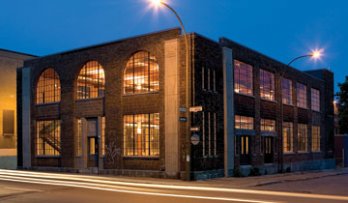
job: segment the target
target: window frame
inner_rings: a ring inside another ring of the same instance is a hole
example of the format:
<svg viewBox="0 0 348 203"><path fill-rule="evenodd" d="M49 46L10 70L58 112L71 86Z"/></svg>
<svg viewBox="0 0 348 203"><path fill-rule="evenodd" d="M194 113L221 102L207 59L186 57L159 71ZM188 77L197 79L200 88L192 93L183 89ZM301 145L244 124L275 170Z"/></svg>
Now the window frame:
<svg viewBox="0 0 348 203"><path fill-rule="evenodd" d="M320 90L313 88L311 88L311 108L312 110L317 112L321 112L320 107L321 109L320 94Z"/></svg>
<svg viewBox="0 0 348 203"><path fill-rule="evenodd" d="M56 70L55 69L50 67L43 70L39 76L36 82L35 91L35 105L39 106L40 105L44 105L60 103L61 99L61 84L60 77ZM45 100L47 100L45 93L49 91L45 89L46 88L48 88L46 82L44 74L49 74L49 71L53 71L51 73L53 74L54 80L53 78L54 84L53 82L54 86L53 91L51 87L49 92L53 92L53 101L46 102ZM42 99L43 100L39 102L39 94L40 82L42 82L45 84L44 85L40 87L44 89Z"/></svg>
<svg viewBox="0 0 348 203"><path fill-rule="evenodd" d="M275 85L275 76L274 72L269 71L264 69L260 69L260 98L263 100L272 101L276 101L275 95L276 97L275 90L276 92ZM269 96L267 98L266 94L268 92L269 92ZM267 77L270 76L269 78Z"/></svg>
<svg viewBox="0 0 348 203"><path fill-rule="evenodd" d="M254 96L254 89L253 84L254 86L253 75L254 73L253 66L249 64L236 59L234 61L234 73L233 71L234 77L234 92L237 94L245 95L250 96ZM245 85L245 88L242 92L241 87L243 85ZM242 84L242 82L244 82L247 84ZM243 75L246 78L242 78Z"/></svg>
<svg viewBox="0 0 348 203"><path fill-rule="evenodd" d="M307 93L308 93L307 89L307 85L303 84L304 83L297 82L296 85L296 89L297 95L296 93L297 99L297 107L305 109L308 109L308 98ZM302 92L303 91L305 92Z"/></svg>

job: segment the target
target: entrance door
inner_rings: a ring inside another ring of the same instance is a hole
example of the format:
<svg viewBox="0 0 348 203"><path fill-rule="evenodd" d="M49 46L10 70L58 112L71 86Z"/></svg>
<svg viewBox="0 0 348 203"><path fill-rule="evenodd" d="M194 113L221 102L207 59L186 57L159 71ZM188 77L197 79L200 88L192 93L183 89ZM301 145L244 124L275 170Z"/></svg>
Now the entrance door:
<svg viewBox="0 0 348 203"><path fill-rule="evenodd" d="M268 137L263 137L262 146L263 146L264 158L264 163L273 163L273 137L267 136Z"/></svg>
<svg viewBox="0 0 348 203"><path fill-rule="evenodd" d="M98 122L97 118L92 118L94 119L87 119L87 163L87 167L98 167L99 157L99 150L98 145L99 147L98 130Z"/></svg>
<svg viewBox="0 0 348 203"><path fill-rule="evenodd" d="M243 136L240 136L240 164L243 165L249 165L251 161L250 154L250 136L245 135L241 135Z"/></svg>

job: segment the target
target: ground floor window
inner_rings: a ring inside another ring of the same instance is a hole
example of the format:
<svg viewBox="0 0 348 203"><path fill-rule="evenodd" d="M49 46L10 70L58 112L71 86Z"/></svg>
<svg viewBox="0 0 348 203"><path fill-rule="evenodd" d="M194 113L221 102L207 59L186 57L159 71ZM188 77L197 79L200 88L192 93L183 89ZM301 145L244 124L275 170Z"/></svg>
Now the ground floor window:
<svg viewBox="0 0 348 203"><path fill-rule="evenodd" d="M133 157L159 157L159 133L160 118L159 113L154 113L152 114L148 114L126 115L123 117L124 123L123 122L124 128L124 148L123 152L124 156Z"/></svg>
<svg viewBox="0 0 348 203"><path fill-rule="evenodd" d="M308 134L307 128L308 128L306 124L298 124L298 151L301 152L307 152L308 146L307 148L308 144L308 137L307 132Z"/></svg>
<svg viewBox="0 0 348 203"><path fill-rule="evenodd" d="M312 126L312 152L319 152L320 150L320 126Z"/></svg>
<svg viewBox="0 0 348 203"><path fill-rule="evenodd" d="M36 155L41 156L59 156L61 152L61 146L60 137L61 131L60 120L47 120L43 121L37 121L36 126L36 149Z"/></svg>
<svg viewBox="0 0 348 203"><path fill-rule="evenodd" d="M283 151L284 153L293 152L293 123L288 122L284 122L283 125Z"/></svg>

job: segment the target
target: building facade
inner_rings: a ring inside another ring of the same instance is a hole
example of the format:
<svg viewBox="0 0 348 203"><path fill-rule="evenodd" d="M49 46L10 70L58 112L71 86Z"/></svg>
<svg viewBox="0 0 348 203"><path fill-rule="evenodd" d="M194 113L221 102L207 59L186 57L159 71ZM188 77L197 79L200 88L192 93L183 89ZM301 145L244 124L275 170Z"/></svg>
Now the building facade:
<svg viewBox="0 0 348 203"><path fill-rule="evenodd" d="M1 72L0 77L0 168L14 169L17 165L16 155L17 155L16 147L17 136L16 113L16 76L17 68L22 67L24 60L34 58L34 56L22 53L1 49L0 50L0 68Z"/></svg>
<svg viewBox="0 0 348 203"><path fill-rule="evenodd" d="M189 53L185 53L185 44L179 28L159 32L61 53L26 61L22 70L18 72L18 93L19 107L18 126L20 151L18 159L20 168L74 171L89 171L103 173L160 177L202 179L222 176L263 174L275 172L325 168L335 165L333 158L333 73L326 70L302 72L287 66L225 38L221 38L219 42L214 41L195 33L189 34ZM189 54L189 67L186 67L185 55Z"/></svg>

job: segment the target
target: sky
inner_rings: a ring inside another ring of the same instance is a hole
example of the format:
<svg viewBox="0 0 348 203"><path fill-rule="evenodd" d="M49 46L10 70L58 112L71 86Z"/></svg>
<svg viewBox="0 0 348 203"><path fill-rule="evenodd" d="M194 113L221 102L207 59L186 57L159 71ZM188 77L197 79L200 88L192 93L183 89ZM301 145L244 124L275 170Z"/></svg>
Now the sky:
<svg viewBox="0 0 348 203"><path fill-rule="evenodd" d="M221 37L226 37L278 60L285 63L298 56L306 54L315 49L324 49L324 55L320 61L314 61L307 58L296 62L292 65L300 70L309 70L321 68L327 68L335 73L335 86L339 82L343 82L348 71L348 0L342 0L204 0L167 0L167 3L176 9L180 15L188 32L196 32L217 41ZM162 8L157 10L148 6L148 0L9 0L0 0L0 48L41 56L102 43L180 26L175 17L168 9Z"/></svg>

